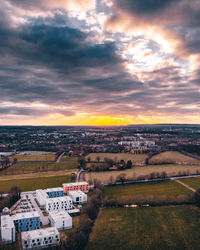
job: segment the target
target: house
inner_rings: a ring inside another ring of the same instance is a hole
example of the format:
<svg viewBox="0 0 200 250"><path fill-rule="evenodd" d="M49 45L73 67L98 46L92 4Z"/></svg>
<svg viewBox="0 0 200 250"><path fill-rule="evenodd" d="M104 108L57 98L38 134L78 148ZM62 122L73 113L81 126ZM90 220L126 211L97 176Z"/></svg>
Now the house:
<svg viewBox="0 0 200 250"><path fill-rule="evenodd" d="M79 190L84 192L87 193L88 193L89 189L89 184L86 182L77 182L73 183L64 183L63 185L64 193L66 194L70 191L75 191Z"/></svg>
<svg viewBox="0 0 200 250"><path fill-rule="evenodd" d="M72 199L73 203L80 204L88 203L87 202L87 194L86 194L83 192L79 190L77 191L70 191L68 192L68 196Z"/></svg>
<svg viewBox="0 0 200 250"><path fill-rule="evenodd" d="M58 246L60 243L60 236L58 231L56 227L48 227L50 228L45 228L31 231L27 232L22 232L21 235L22 248L25 249L37 249L53 247Z"/></svg>
<svg viewBox="0 0 200 250"><path fill-rule="evenodd" d="M72 218L68 213L67 211L53 211L55 212L50 212L49 215L49 219L51 226L55 227L59 230L71 229L72 227Z"/></svg>
<svg viewBox="0 0 200 250"><path fill-rule="evenodd" d="M11 243L15 242L16 240L16 232L13 220L11 216L9 215L2 215L1 218L1 235L2 241L4 244Z"/></svg>
<svg viewBox="0 0 200 250"><path fill-rule="evenodd" d="M34 211L35 212L31 212L19 213L12 216L12 217L16 230L17 231L19 232L32 230L41 228L40 227L40 216L38 212Z"/></svg>

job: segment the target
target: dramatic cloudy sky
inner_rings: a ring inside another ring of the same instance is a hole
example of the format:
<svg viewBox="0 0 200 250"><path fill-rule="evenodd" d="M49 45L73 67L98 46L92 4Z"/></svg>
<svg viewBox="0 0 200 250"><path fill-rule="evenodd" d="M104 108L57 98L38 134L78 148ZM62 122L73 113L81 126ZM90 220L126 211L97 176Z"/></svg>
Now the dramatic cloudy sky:
<svg viewBox="0 0 200 250"><path fill-rule="evenodd" d="M28 124L39 125L116 125L140 123L200 123L200 4L200 0L77 0L0 0L0 125Z"/></svg>

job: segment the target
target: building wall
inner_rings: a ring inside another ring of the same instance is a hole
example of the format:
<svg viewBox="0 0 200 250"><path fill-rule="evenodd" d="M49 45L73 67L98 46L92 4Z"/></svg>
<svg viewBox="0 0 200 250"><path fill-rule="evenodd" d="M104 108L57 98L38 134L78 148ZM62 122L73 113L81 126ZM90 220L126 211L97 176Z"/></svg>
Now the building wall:
<svg viewBox="0 0 200 250"><path fill-rule="evenodd" d="M72 201L71 199L67 199L63 200L60 201L55 198L54 199L50 199L46 201L46 209L48 212L53 211L59 211L72 209Z"/></svg>
<svg viewBox="0 0 200 250"><path fill-rule="evenodd" d="M70 191L75 191L79 190L85 192L86 194L89 190L89 185L87 184L80 184L74 185L74 183L73 183L70 185L71 184L67 185L63 184L64 193L66 194Z"/></svg>
<svg viewBox="0 0 200 250"><path fill-rule="evenodd" d="M61 190L57 191L53 191L47 192L47 193L49 197L49 198L60 197L64 196L64 190L61 191Z"/></svg>
<svg viewBox="0 0 200 250"><path fill-rule="evenodd" d="M12 218L8 215L5 215L1 216L1 235L2 241L4 244L8 243L12 243L16 241L16 232L14 224Z"/></svg>
<svg viewBox="0 0 200 250"><path fill-rule="evenodd" d="M33 217L31 218L26 218L15 220L14 219L15 228L16 226L16 231L20 232L24 231L28 231L38 229L40 228L40 217Z"/></svg>
<svg viewBox="0 0 200 250"><path fill-rule="evenodd" d="M47 234L39 236L36 234L35 236L33 235L27 239L26 238L24 239L22 234L22 248L25 249L36 249L47 248L59 245L60 243L60 238L58 230L54 235L49 235Z"/></svg>

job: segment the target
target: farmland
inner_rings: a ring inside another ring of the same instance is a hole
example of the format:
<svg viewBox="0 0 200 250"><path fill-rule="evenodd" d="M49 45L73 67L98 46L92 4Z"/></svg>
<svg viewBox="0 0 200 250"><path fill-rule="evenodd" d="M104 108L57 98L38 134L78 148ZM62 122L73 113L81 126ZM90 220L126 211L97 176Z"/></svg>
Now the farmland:
<svg viewBox="0 0 200 250"><path fill-rule="evenodd" d="M66 161L55 163L57 162L19 162L15 164L9 168L1 172L1 175L11 175L27 173L45 172L49 171L68 170L73 169L77 167L77 157L69 157L64 160Z"/></svg>
<svg viewBox="0 0 200 250"><path fill-rule="evenodd" d="M96 221L90 240L86 248L87 250L120 249L131 249L159 249L199 249L198 242L200 237L200 233L199 229L200 225L200 209L194 206L193 205L182 206L155 207L143 208L110 208L102 209L99 216Z"/></svg>
<svg viewBox="0 0 200 250"><path fill-rule="evenodd" d="M176 197L180 195L186 194L190 194L193 192L173 181L163 181L165 182L145 183L124 185L114 186L109 186L104 188L103 190L103 194L104 198L109 199L119 199L126 196L127 197L139 195L148 196L150 195L156 197L165 195L167 196L171 196Z"/></svg>
<svg viewBox="0 0 200 250"><path fill-rule="evenodd" d="M160 173L164 171L166 172L168 176L173 176L180 173L184 172L192 174L196 174L198 170L199 172L200 170L200 165L185 165L170 164L166 164L162 165L150 165L143 167L134 167L131 169L121 171L117 171L97 172L91 172L85 173L85 177L87 181L96 179L100 180L104 184L109 182L111 177L114 181L119 174L125 174L127 179L128 178L136 178L139 176L144 175L148 175L153 172Z"/></svg>
<svg viewBox="0 0 200 250"><path fill-rule="evenodd" d="M97 161L98 156L99 157L99 161L102 162L104 162L104 158L107 158L118 161L123 160L126 162L130 160L131 160L133 164L140 164L144 162L147 155L145 154L137 154L119 153L90 153L86 158L86 162L89 157L90 157L91 161Z"/></svg>
<svg viewBox="0 0 200 250"><path fill-rule="evenodd" d="M16 155L12 156L10 160L12 161L13 159L17 159L19 161L54 161L55 159L55 155L54 153L51 153L47 154L40 154L36 155L38 154L34 155L29 154L27 155Z"/></svg>
<svg viewBox="0 0 200 250"><path fill-rule="evenodd" d="M1 180L0 191L5 193L9 191L9 190L12 186L16 186L20 187L21 191L31 191L33 190L46 188L57 187L62 186L63 183L71 181L70 180L70 175L66 175L64 176L60 176L33 178L22 179L6 180Z"/></svg>
<svg viewBox="0 0 200 250"><path fill-rule="evenodd" d="M181 179L181 183L182 182L186 184L195 189L196 189L200 188L200 178L188 178L186 179Z"/></svg>
<svg viewBox="0 0 200 250"><path fill-rule="evenodd" d="M154 156L149 160L149 164L198 164L196 165L200 164L200 160L198 160L194 158L187 156L179 152L175 151L166 151L168 152L163 152Z"/></svg>

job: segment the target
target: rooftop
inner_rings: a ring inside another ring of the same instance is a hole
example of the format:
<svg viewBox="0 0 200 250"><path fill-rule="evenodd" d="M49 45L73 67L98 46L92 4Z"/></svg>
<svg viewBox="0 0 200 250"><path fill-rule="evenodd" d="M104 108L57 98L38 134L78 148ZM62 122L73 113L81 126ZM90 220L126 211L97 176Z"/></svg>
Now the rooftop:
<svg viewBox="0 0 200 250"><path fill-rule="evenodd" d="M67 213L69 212L63 211L59 211L57 212L50 212L49 214L52 218L54 221L61 219L67 219L72 217Z"/></svg>
<svg viewBox="0 0 200 250"><path fill-rule="evenodd" d="M39 213L36 211L31 212L19 213L12 216L12 219L15 220L23 219L27 218L40 217Z"/></svg>
<svg viewBox="0 0 200 250"><path fill-rule="evenodd" d="M1 228L13 228L14 226L13 220L11 216L9 215L2 215L1 218Z"/></svg>
<svg viewBox="0 0 200 250"><path fill-rule="evenodd" d="M43 191L47 192L52 192L63 191L63 188L61 187L57 187L53 188L48 188Z"/></svg>
<svg viewBox="0 0 200 250"><path fill-rule="evenodd" d="M72 201L70 197L66 196L62 196L64 197L56 197L47 199L47 203L53 202L57 202L66 201L67 200Z"/></svg>
<svg viewBox="0 0 200 250"><path fill-rule="evenodd" d="M85 197L86 194L80 190L76 190L74 191L70 191L69 190L68 195L84 195Z"/></svg>
<svg viewBox="0 0 200 250"><path fill-rule="evenodd" d="M88 183L86 182L76 182L72 183L64 183L63 186L71 186L84 185L88 185Z"/></svg>
<svg viewBox="0 0 200 250"><path fill-rule="evenodd" d="M55 235L59 234L59 233L56 227L48 227L50 228L46 228L35 230L24 232L21 233L21 236L22 240L27 240L31 239L47 237L51 236L55 236Z"/></svg>

